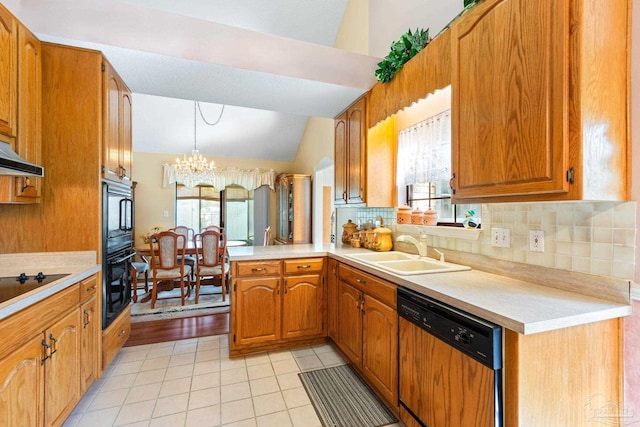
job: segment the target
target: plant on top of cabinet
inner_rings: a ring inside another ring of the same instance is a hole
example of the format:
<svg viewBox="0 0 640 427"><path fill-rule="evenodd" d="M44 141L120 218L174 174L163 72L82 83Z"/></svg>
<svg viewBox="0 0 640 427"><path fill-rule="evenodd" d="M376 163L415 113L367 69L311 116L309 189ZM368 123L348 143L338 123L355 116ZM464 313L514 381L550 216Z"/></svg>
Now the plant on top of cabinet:
<svg viewBox="0 0 640 427"><path fill-rule="evenodd" d="M391 81L397 72L401 69L404 64L412 58L426 46L430 42L429 29L417 29L412 33L411 29L401 36L400 39L392 43L390 52L382 61L378 63L378 69L374 72L378 80L384 83Z"/></svg>

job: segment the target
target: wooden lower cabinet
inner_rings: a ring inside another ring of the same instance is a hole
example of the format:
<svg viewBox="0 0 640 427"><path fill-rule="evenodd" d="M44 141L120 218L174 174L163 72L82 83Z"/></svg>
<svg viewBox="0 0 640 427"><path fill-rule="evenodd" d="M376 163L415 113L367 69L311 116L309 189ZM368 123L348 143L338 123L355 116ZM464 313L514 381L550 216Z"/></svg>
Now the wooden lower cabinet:
<svg viewBox="0 0 640 427"><path fill-rule="evenodd" d="M101 331L100 324L101 318L97 303L97 298L93 297L81 306L82 331L81 332L81 353L80 357L81 361L81 391L83 394L98 377L98 356L100 352L99 347L99 339Z"/></svg>
<svg viewBox="0 0 640 427"><path fill-rule="evenodd" d="M129 338L131 330L131 324L130 320L131 316L131 307L130 305L103 331L102 340L102 368L105 369L112 361L118 352Z"/></svg>
<svg viewBox="0 0 640 427"><path fill-rule="evenodd" d="M235 262L232 267L233 277L232 294L230 355L235 356L324 340L326 333L324 317L324 258L301 258L296 259Z"/></svg>
<svg viewBox="0 0 640 427"><path fill-rule="evenodd" d="M338 270L338 301L337 305L338 339L336 343L352 364L356 367L383 398L395 408L398 403L398 317L395 298L396 286L354 268L341 264ZM335 315L330 305L329 317Z"/></svg>
<svg viewBox="0 0 640 427"><path fill-rule="evenodd" d="M44 405L45 409L44 426L57 426L62 424L80 398L80 330L80 311L76 309L46 331L44 339L49 343L48 358L43 365L45 369L44 377L45 389Z"/></svg>
<svg viewBox="0 0 640 427"><path fill-rule="evenodd" d="M79 283L61 291L0 321L0 333L6 340L0 351L0 426L61 426L80 399L84 391L95 378L97 371L93 368L97 359L97 347L88 343L97 341L98 330L88 331L83 328L83 309L96 306L96 297L92 298L81 305ZM86 376L82 373L90 371L91 375Z"/></svg>
<svg viewBox="0 0 640 427"><path fill-rule="evenodd" d="M339 262L334 259L328 259L327 282L327 330L328 336L336 342L338 339L338 309L337 311L338 303L338 270Z"/></svg>
<svg viewBox="0 0 640 427"><path fill-rule="evenodd" d="M238 279L234 285L235 311L234 309L235 326L233 338L233 342L238 346L267 343L280 340L281 336L280 328L281 317L280 278L254 278Z"/></svg>

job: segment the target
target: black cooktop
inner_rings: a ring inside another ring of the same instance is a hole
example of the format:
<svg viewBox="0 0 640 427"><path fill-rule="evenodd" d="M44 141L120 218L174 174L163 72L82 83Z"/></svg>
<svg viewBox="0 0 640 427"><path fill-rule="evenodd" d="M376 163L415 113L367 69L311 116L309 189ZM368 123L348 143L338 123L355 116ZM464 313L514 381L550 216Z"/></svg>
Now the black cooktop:
<svg viewBox="0 0 640 427"><path fill-rule="evenodd" d="M18 276L6 277L0 277L0 302L4 302L37 288L68 276L68 274L57 274L45 275L41 272L33 276L28 276L24 273L22 273Z"/></svg>

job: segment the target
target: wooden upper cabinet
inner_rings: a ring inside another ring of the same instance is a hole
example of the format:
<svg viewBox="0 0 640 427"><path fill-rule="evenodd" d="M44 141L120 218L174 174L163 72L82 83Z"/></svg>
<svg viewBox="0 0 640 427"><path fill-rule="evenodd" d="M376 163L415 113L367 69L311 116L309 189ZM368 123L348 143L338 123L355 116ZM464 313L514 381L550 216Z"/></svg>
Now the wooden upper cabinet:
<svg viewBox="0 0 640 427"><path fill-rule="evenodd" d="M17 42L18 38L17 21L11 13L0 3L0 134L11 136L16 136L17 128L17 112L18 108L17 91Z"/></svg>
<svg viewBox="0 0 640 427"><path fill-rule="evenodd" d="M365 204L365 179L366 167L365 162L366 132L367 128L366 121L366 97L362 97L349 107L335 119L335 188L335 204Z"/></svg>
<svg viewBox="0 0 640 427"><path fill-rule="evenodd" d="M583 2L575 0L553 0L542 2L522 0L487 0L474 7L452 25L452 184L455 202L472 201L578 200L582 199L621 200L628 199L629 142L627 132L628 120L628 0L604 2Z"/></svg>
<svg viewBox="0 0 640 427"><path fill-rule="evenodd" d="M18 36L18 124L16 150L19 155L28 162L40 165L42 161L42 127L41 123L42 113L42 51L40 41L25 27L19 24ZM38 202L41 194L41 178L25 177L14 178L15 182L15 202Z"/></svg>
<svg viewBox="0 0 640 427"><path fill-rule="evenodd" d="M131 146L132 142L131 135L131 123L132 105L130 91L115 70L108 62L104 60L104 116L103 163L103 178L119 181L131 181L131 165L132 161Z"/></svg>

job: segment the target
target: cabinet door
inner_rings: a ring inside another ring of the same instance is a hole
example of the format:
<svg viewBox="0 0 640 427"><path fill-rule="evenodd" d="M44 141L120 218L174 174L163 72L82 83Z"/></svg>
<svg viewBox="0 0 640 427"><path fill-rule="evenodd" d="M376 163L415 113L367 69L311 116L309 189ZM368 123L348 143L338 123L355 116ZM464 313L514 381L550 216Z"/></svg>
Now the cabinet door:
<svg viewBox="0 0 640 427"><path fill-rule="evenodd" d="M403 400L425 424L430 426L451 425L485 427L494 426L494 371L407 321L400 318L400 344L403 348L400 363L400 394Z"/></svg>
<svg viewBox="0 0 640 427"><path fill-rule="evenodd" d="M320 336L323 330L323 301L322 280L320 275L306 275L304 276L286 277L284 286L282 335L283 339Z"/></svg>
<svg viewBox="0 0 640 427"><path fill-rule="evenodd" d="M397 365L398 315L394 309L366 294L365 298L363 324L363 348L362 365L364 373L389 402L397 402L397 386L398 382Z"/></svg>
<svg viewBox="0 0 640 427"><path fill-rule="evenodd" d="M452 163L454 199L470 199L476 197L535 194L565 193L570 190L566 177L569 166L568 113L566 109L569 93L568 75L569 11L568 0L533 1L521 0L490 0L472 9L452 26Z"/></svg>
<svg viewBox="0 0 640 427"><path fill-rule="evenodd" d="M81 334L81 393L85 393L97 377L99 347L100 325L100 317L97 308L97 299L95 296L81 306L82 331Z"/></svg>
<svg viewBox="0 0 640 427"><path fill-rule="evenodd" d="M0 133L11 136L16 136L18 102L17 95L17 22L11 13L0 3Z"/></svg>
<svg viewBox="0 0 640 427"><path fill-rule="evenodd" d="M327 286L327 303L328 335L334 342L338 343L338 291L338 261L334 259L329 259L328 263Z"/></svg>
<svg viewBox="0 0 640 427"><path fill-rule="evenodd" d="M18 64L19 112L16 151L23 158L29 162L36 164L41 164L41 114L42 97L41 62L41 43L32 33L23 26L19 24L18 39ZM17 202L37 202L41 192L41 178L28 177L15 178L15 194Z"/></svg>
<svg viewBox="0 0 640 427"><path fill-rule="evenodd" d="M334 124L334 136L335 140L334 159L334 175L335 179L334 186L334 204L336 205L345 204L347 200L347 178L348 174L347 151L347 113L346 111L336 118Z"/></svg>
<svg viewBox="0 0 640 427"><path fill-rule="evenodd" d="M123 181L130 181L132 174L132 103L131 94L124 84L121 84L122 90L120 97L121 101L120 108L120 118L119 122L120 142L119 152L120 162L122 169L120 176Z"/></svg>
<svg viewBox="0 0 640 427"><path fill-rule="evenodd" d="M348 149L347 166L347 203L365 203L364 189L365 160L365 141L367 129L366 124L366 98L363 97L348 109L347 132Z"/></svg>
<svg viewBox="0 0 640 427"><path fill-rule="evenodd" d="M236 345L245 345L263 343L279 340L281 336L281 309L280 278L256 278L238 279L234 288L234 298L236 298L236 306L233 340Z"/></svg>
<svg viewBox="0 0 640 427"><path fill-rule="evenodd" d="M75 309L45 332L47 341L51 348L51 356L45 363L45 426L57 426L62 424L80 398L80 339L81 332L79 310Z"/></svg>
<svg viewBox="0 0 640 427"><path fill-rule="evenodd" d="M359 367L362 366L362 312L363 296L361 292L343 281L339 281L339 288L338 302L339 308L339 337L338 344L342 350L349 358L353 364Z"/></svg>
<svg viewBox="0 0 640 427"><path fill-rule="evenodd" d="M103 177L108 179L119 180L120 174L120 132L119 125L120 115L119 113L121 100L120 95L122 88L120 79L111 65L105 62L104 91L104 110L103 126L104 130L103 147Z"/></svg>
<svg viewBox="0 0 640 427"><path fill-rule="evenodd" d="M44 356L44 351L41 342L44 336L40 334L11 353L8 357L0 361L0 426L42 426L42 410L41 405L43 393L43 384L41 360Z"/></svg>

